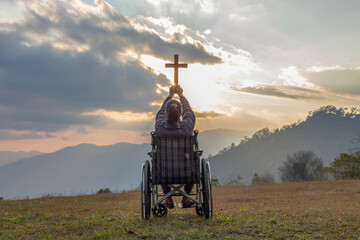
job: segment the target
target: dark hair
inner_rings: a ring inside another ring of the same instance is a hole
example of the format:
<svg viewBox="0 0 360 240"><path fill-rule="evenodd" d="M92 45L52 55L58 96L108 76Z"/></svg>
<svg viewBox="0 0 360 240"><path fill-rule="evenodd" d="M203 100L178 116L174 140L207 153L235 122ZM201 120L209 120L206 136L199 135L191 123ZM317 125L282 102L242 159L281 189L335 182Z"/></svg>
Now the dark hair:
<svg viewBox="0 0 360 240"><path fill-rule="evenodd" d="M181 112L181 104L177 101L175 100L171 100L167 103L166 108L167 116L167 120L169 124L174 124L179 120Z"/></svg>

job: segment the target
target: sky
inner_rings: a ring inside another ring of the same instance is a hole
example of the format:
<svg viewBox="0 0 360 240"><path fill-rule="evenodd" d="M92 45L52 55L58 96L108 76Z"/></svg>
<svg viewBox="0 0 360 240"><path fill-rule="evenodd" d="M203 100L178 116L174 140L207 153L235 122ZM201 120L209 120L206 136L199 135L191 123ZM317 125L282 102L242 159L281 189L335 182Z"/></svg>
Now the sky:
<svg viewBox="0 0 360 240"><path fill-rule="evenodd" d="M180 63L189 63L188 68L179 70L179 82L197 117L196 128L201 131L222 128L249 131L256 131L266 127L275 128L305 119L309 112L326 105L351 108L360 106L360 28L359 1L311 0L225 0L221 1L209 0L180 1L176 0L31 0L1 0L0 8L0 151L32 151L50 152L69 146L84 143L107 145L119 142L142 143L150 141L149 132L153 130L155 116L173 81L173 69L165 68L165 63L173 62L174 54L179 54Z"/></svg>

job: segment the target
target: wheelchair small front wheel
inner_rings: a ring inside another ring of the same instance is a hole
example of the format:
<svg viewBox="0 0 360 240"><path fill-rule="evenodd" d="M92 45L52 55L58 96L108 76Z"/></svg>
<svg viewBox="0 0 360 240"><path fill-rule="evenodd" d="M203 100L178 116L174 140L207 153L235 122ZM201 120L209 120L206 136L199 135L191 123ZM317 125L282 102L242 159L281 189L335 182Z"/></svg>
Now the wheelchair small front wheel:
<svg viewBox="0 0 360 240"><path fill-rule="evenodd" d="M168 211L167 207L164 204L160 203L158 204L154 207L152 209L153 215L156 217L163 217L167 215Z"/></svg>
<svg viewBox="0 0 360 240"><path fill-rule="evenodd" d="M203 215L204 217L204 209L205 208L201 207L196 206L196 210L195 208L196 212L197 215L202 217Z"/></svg>

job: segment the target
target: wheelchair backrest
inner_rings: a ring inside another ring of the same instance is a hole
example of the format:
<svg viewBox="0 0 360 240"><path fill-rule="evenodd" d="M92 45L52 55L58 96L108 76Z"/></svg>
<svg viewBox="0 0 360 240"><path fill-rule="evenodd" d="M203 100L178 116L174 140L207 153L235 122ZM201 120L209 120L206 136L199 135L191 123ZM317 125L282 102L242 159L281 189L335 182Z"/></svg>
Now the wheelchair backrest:
<svg viewBox="0 0 360 240"><path fill-rule="evenodd" d="M195 144L197 148L197 136L185 137L159 137L152 133L153 152L152 161L152 179L154 184L183 184L192 183L196 184L200 182L200 177L199 158L195 151Z"/></svg>

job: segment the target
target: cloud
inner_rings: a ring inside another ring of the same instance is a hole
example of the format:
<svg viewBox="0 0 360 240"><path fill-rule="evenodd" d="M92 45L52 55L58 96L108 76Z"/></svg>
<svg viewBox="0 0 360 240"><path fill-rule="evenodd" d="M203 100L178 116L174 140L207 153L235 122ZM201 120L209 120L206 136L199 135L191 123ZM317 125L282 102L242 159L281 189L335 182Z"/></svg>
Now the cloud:
<svg viewBox="0 0 360 240"><path fill-rule="evenodd" d="M194 111L196 118L200 119L201 117L201 119L214 118L226 115L224 114L213 111L208 111L200 112Z"/></svg>
<svg viewBox="0 0 360 240"><path fill-rule="evenodd" d="M73 48L74 43L78 47L88 49L106 59L111 60L121 57L126 57L129 52L139 56L143 54L155 56L162 59L172 59L174 53L181 52L184 59L192 63L213 64L220 63L221 59L206 51L202 44L198 42L190 43L184 43L175 37L170 39L165 39L154 31L145 27L131 19L116 12L109 4L102 0L95 1L93 5L85 4L78 0L66 1L62 0L56 1L45 0L44 2L36 1L31 4L23 3L27 17L25 22L15 26L17 30L30 34L35 41L39 41L50 40L54 46L69 48ZM173 35L178 36L179 32L174 32Z"/></svg>
<svg viewBox="0 0 360 240"><path fill-rule="evenodd" d="M301 74L306 77L309 81L315 85L336 93L343 93L353 95L360 95L360 69L328 69L330 70L316 71L305 71Z"/></svg>
<svg viewBox="0 0 360 240"><path fill-rule="evenodd" d="M358 11L360 3L356 0L350 0L345 4L340 1L317 1L310 4L305 4L301 1L266 1L262 0L250 1L227 0L219 1L212 1L214 11L209 14L204 14L201 10L200 1L156 1L156 5L142 4L143 0L132 0L132 7L136 7L136 12L145 15L151 14L153 17L170 16L174 18L176 22L181 23L193 29L205 30L211 28L211 36L219 39L223 45L230 44L250 52L258 62L265 63L264 65L278 68L290 65L300 66L301 67L318 62L325 64L340 64L358 61L358 52L360 52L360 46L357 42L360 36L358 25L360 18Z"/></svg>
<svg viewBox="0 0 360 240"><path fill-rule="evenodd" d="M150 17L145 19L142 15L131 21L132 25L143 34L149 34L149 36L155 36L163 41L158 43L150 39L144 39L144 42L151 45L151 49L145 48L142 52L143 55L151 55L161 59L172 60L174 53L181 53L181 59L189 63L199 63L205 65L211 65L218 64L223 62L221 58L208 51L206 43L199 34L195 31L188 28L184 25L178 24L171 18L167 17L162 17L158 19Z"/></svg>
<svg viewBox="0 0 360 240"><path fill-rule="evenodd" d="M84 116L94 117L98 121L102 123L102 125L112 129L137 130L141 131L144 130L152 130L154 126L155 122L155 112L141 112L137 113L128 111L124 112L114 111L108 111L104 109L98 109L91 112L85 112L81 114ZM155 108L158 110L158 107Z"/></svg>
<svg viewBox="0 0 360 240"><path fill-rule="evenodd" d="M79 53L74 55L67 51L60 51L47 45L28 47L21 44L23 38L16 33L0 33L0 74L1 78L0 85L0 103L3 107L1 110L0 127L5 128L10 127L18 129L31 129L31 121L34 129L47 131L60 129L69 124L90 123L97 118L81 116L81 112L89 111L100 108L114 110L139 112L156 110L149 103L163 98L157 92L157 84L168 85L168 80L162 75L158 76L143 67L141 63L135 60L128 63L120 64L116 62L104 64L88 53Z"/></svg>
<svg viewBox="0 0 360 240"><path fill-rule="evenodd" d="M146 137L150 137L151 136L151 132L149 131L146 131L142 132L140 136Z"/></svg>
<svg viewBox="0 0 360 240"><path fill-rule="evenodd" d="M86 4L76 0L70 1L45 1L18 1L24 13L24 18L14 23L0 23L0 129L6 129L40 131L52 132L67 128L72 125L87 125L98 126L107 125L110 121L102 116L82 114L102 109L108 111L127 112L137 114L155 112L158 108L150 103L163 100L162 92L158 93L158 84L165 87L171 83L163 74L158 75L148 68L134 55L149 54L164 59L172 59L174 51L182 51L182 58L192 62L199 62L203 64L216 64L222 60L206 51L200 43L184 43L173 41L168 41L155 33L136 29L129 18L118 13L104 1L100 0L91 5ZM134 126L125 124L124 127ZM149 125L148 121L142 125Z"/></svg>
<svg viewBox="0 0 360 240"><path fill-rule="evenodd" d="M55 136L51 134L47 133L39 133L32 131L17 131L5 129L0 129L0 140L15 140L34 139L40 139L51 138L55 138Z"/></svg>
<svg viewBox="0 0 360 240"><path fill-rule="evenodd" d="M224 128L238 130L242 131L243 130L255 130L260 129L266 127L273 127L277 125L273 122L258 116L253 115L252 113L247 112L238 109L228 115L226 114L217 117L211 118L202 118L198 119L196 129L201 130L209 129Z"/></svg>
<svg viewBox="0 0 360 240"><path fill-rule="evenodd" d="M180 0L147 0L147 2L151 4L146 5L152 12L157 13L165 13L190 16L195 14L200 15L204 17L208 17L214 15L218 10L215 2L211 0L197 0L189 1L185 2ZM139 0L135 2L140 2Z"/></svg>
<svg viewBox="0 0 360 240"><path fill-rule="evenodd" d="M325 99L321 92L316 90L305 88L294 86L290 86L280 85L276 86L266 85L260 85L262 86L246 87L238 87L234 86L230 88L233 90L254 94L262 95L267 96L271 96L283 98L295 99L312 100L318 100Z"/></svg>
<svg viewBox="0 0 360 240"><path fill-rule="evenodd" d="M88 130L87 132L86 128L83 127L79 127L77 131L79 133L83 133L81 134L87 135L88 134Z"/></svg>

